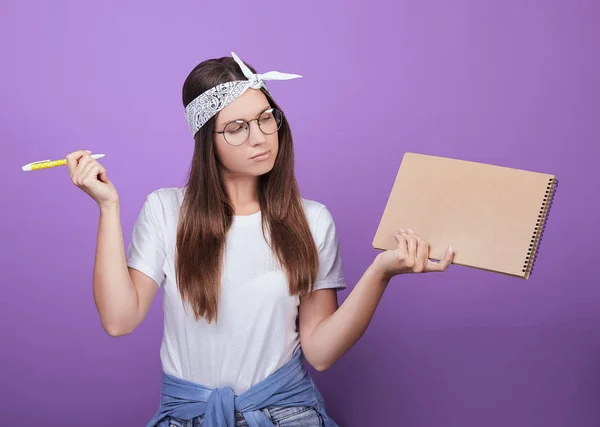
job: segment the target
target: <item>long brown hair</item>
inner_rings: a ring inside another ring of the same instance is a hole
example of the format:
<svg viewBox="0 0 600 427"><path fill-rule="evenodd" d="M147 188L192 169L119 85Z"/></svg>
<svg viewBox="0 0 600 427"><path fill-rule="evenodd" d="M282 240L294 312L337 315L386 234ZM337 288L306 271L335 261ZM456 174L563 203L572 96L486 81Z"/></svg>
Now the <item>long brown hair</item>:
<svg viewBox="0 0 600 427"><path fill-rule="evenodd" d="M214 146L214 137L215 116L194 135L195 146L179 220L176 245L176 274L179 290L183 300L191 305L196 319L204 318L209 322L217 319L221 284L221 273L226 235L233 221L234 209L224 189ZM294 156L292 136L289 124L284 115L282 124L278 132L279 150L272 170L258 178L258 189L263 235L287 276L290 295L299 295L308 293L316 279L318 268L318 252L304 210L302 200L294 174ZM186 107L192 100L205 91L224 82L246 79L233 58L225 57L205 61L196 66L185 80L183 87L183 103ZM270 95L262 89L272 107L280 109ZM254 68L247 64L254 74Z"/></svg>

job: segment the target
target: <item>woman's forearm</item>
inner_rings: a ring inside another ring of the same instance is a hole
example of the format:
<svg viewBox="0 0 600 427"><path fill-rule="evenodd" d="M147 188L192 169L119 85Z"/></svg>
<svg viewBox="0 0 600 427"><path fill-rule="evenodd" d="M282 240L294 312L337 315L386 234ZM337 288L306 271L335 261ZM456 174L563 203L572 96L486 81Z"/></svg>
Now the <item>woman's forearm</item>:
<svg viewBox="0 0 600 427"><path fill-rule="evenodd" d="M94 298L101 320L103 328L111 335L115 336L127 333L135 327L138 302L136 289L129 274L126 260L120 216L120 209L118 203L101 207L98 229L97 242L93 276L93 290Z"/></svg>
<svg viewBox="0 0 600 427"><path fill-rule="evenodd" d="M364 333L370 322L381 298L389 282L389 278L385 278L372 264L366 271L340 307L331 315L317 325L310 338L312 349L318 349L318 355L313 350L313 359L318 362L313 364L319 370L324 370L328 368L357 342Z"/></svg>

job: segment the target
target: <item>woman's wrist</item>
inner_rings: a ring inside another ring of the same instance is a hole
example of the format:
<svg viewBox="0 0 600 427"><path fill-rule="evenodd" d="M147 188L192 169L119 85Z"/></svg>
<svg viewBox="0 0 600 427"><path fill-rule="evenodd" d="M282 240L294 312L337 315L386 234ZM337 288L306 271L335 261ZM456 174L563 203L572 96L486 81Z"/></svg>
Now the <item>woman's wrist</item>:
<svg viewBox="0 0 600 427"><path fill-rule="evenodd" d="M367 269L367 274L373 278L377 283L385 287L389 282L393 276L387 272L381 267L379 262L375 259Z"/></svg>
<svg viewBox="0 0 600 427"><path fill-rule="evenodd" d="M99 208L101 213L108 213L117 211L118 213L120 206L119 199L114 200L106 202L102 202L98 203Z"/></svg>

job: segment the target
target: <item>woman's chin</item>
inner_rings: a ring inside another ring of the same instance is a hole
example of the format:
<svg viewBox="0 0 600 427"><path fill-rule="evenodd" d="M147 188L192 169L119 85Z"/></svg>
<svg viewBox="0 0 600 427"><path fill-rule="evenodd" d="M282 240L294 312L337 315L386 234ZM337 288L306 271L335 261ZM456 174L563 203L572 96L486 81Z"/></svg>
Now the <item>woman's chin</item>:
<svg viewBox="0 0 600 427"><path fill-rule="evenodd" d="M270 172L273 169L274 165L274 161L264 161L266 162L261 162L254 165L249 169L251 174L256 176L260 176Z"/></svg>

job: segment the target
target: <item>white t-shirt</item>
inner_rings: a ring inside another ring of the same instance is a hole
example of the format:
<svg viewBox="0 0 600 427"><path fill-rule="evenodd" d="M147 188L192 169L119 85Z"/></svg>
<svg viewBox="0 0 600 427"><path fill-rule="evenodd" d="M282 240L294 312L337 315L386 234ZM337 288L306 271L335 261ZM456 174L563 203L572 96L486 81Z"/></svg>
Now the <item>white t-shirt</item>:
<svg viewBox="0 0 600 427"><path fill-rule="evenodd" d="M239 395L274 372L290 360L300 344L296 324L300 297L289 295L287 279L264 239L261 228L261 212L246 216L235 216L227 236L224 254L218 321L209 324L203 319L197 322L189 305L185 309L176 283L174 259L179 212L183 199L183 188L163 188L149 194L134 225L131 242L127 251L127 265L152 278L163 289L164 331L160 352L162 368L168 374L212 388L229 386ZM303 199L307 219L318 249L319 265L318 277L313 289L334 288L343 290L346 286L342 269L342 260L333 218L325 206L317 202Z"/></svg>

